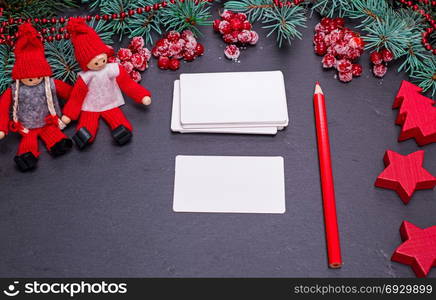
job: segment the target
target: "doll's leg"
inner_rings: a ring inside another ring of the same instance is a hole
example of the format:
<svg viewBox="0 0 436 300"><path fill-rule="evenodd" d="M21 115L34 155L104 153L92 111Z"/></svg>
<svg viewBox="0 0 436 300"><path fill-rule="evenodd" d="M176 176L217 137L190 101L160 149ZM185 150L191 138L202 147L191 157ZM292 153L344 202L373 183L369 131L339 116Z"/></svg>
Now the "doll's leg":
<svg viewBox="0 0 436 300"><path fill-rule="evenodd" d="M78 120L77 130L73 138L74 141L79 148L82 149L94 141L97 133L99 124L100 112L94 112L82 111L80 115L79 122Z"/></svg>
<svg viewBox="0 0 436 300"><path fill-rule="evenodd" d="M67 137L57 126L51 125L47 125L41 129L40 136L50 153L54 156L58 156L64 154L72 148L72 140Z"/></svg>
<svg viewBox="0 0 436 300"><path fill-rule="evenodd" d="M133 129L131 123L127 119L121 109L117 107L113 109L105 111L101 113L102 117L112 130L112 135L115 140L119 145L123 145L127 143L131 139L132 135L132 131Z"/></svg>
<svg viewBox="0 0 436 300"><path fill-rule="evenodd" d="M15 162L20 171L26 171L36 168L37 160L40 154L38 150L38 142L37 138L38 138L39 129L32 129L27 133L21 133L22 137L19 145L17 154L14 159Z"/></svg>

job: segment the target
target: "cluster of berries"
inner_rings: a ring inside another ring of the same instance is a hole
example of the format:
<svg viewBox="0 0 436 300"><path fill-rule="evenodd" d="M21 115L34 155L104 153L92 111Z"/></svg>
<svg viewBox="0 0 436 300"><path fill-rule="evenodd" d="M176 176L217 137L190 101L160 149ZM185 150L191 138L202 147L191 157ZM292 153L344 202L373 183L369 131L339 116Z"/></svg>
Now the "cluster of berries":
<svg viewBox="0 0 436 300"><path fill-rule="evenodd" d="M117 56L113 56L108 58L108 62L115 62L121 64L126 70L134 81L139 82L141 79L141 75L140 73L148 68L148 62L151 56L151 52L146 48L144 46L144 39L141 37L134 37L129 44L128 48L120 48L117 53Z"/></svg>
<svg viewBox="0 0 436 300"><path fill-rule="evenodd" d="M220 16L222 18L214 20L213 25L214 30L222 35L223 40L228 44L224 51L225 56L229 59L235 60L239 57L240 53L240 48L249 45L255 45L259 39L259 35L255 31L251 30L253 25L247 20L247 15L243 13L235 13L226 9Z"/></svg>
<svg viewBox="0 0 436 300"><path fill-rule="evenodd" d="M387 62L393 61L394 57L393 53L389 50L385 48L384 48L379 51L375 51L370 54L370 60L373 65L373 74L378 77L382 77L386 74L387 70Z"/></svg>
<svg viewBox="0 0 436 300"><path fill-rule="evenodd" d="M152 50L152 53L154 57L158 58L158 67L162 69L178 70L180 66L180 59L184 59L186 61L193 61L199 56L203 55L204 51L204 46L198 42L191 30L186 30L181 33L175 31L171 31L166 34L164 38L158 40Z"/></svg>
<svg viewBox="0 0 436 300"><path fill-rule="evenodd" d="M348 82L352 80L353 76L356 77L360 76L362 72L362 66L355 61L360 57L364 50L364 42L359 34L345 27L345 22L343 18L323 18L315 27L315 32L313 40L314 46L314 50L317 55L323 56L322 62L323 68L335 68L338 72L339 81Z"/></svg>

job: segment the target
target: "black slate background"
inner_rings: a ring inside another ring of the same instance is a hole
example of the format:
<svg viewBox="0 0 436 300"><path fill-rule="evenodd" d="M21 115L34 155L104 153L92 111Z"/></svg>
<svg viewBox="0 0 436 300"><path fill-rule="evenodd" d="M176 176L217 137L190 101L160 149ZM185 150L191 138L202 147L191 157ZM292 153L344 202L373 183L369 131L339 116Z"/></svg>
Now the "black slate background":
<svg viewBox="0 0 436 300"><path fill-rule="evenodd" d="M374 188L373 183L384 167L382 159L386 148L406 154L420 149L413 140L397 143L399 127L394 124L396 113L391 107L396 91L405 75L396 71L397 64L392 64L383 80L374 78L370 72L367 54L360 58L365 70L362 76L345 85L334 78L334 71L322 71L319 58L312 51L312 31L319 18L313 17L303 31L304 39L294 41L291 47L277 48L272 38L267 39L259 23L256 28L262 34L259 44L243 52L239 64L223 58L224 42L209 28L204 29L205 55L193 62L185 64L176 72L158 70L153 58L150 69L143 74L142 84L152 91L154 103L147 110L128 99L124 111L135 127L134 138L131 144L121 148L113 144L109 131L103 122L95 144L85 152L74 150L66 156L54 159L43 150L37 171L25 175L17 171L12 160L18 145L18 136L12 134L0 143L0 277L72 277L91 276L106 277L251 276L292 277L414 277L410 267L391 262L389 257L401 242L399 228L402 221L407 220L421 227L436 225L436 194L433 190L418 191L406 207L393 191ZM173 82L183 72L255 71L280 70L284 71L290 118L290 127L273 137L265 136L201 134L173 134L169 130ZM281 155L285 158L286 198L287 212L282 215L173 213L172 208L174 159L177 154L218 155ZM333 271L327 267L312 99L315 80L319 79L326 94L344 267ZM425 167L436 175L436 144L423 147L426 151ZM217 14L219 5L215 5L213 11ZM70 136L74 130L70 127L67 132ZM436 276L434 269L429 276Z"/></svg>

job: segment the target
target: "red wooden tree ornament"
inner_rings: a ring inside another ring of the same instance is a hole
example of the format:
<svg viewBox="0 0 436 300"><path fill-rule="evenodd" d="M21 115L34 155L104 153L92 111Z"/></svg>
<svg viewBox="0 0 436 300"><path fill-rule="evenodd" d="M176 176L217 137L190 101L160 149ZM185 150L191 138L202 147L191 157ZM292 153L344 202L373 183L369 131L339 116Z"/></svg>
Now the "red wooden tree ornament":
<svg viewBox="0 0 436 300"><path fill-rule="evenodd" d="M403 141L411 138L415 139L418 145L422 146L431 143L436 142L436 107L433 106L435 102L431 99L421 95L422 89L419 87L407 81L403 81L394 101L393 108L399 108L399 112L395 123L403 126L398 140Z"/></svg>
<svg viewBox="0 0 436 300"><path fill-rule="evenodd" d="M431 268L436 266L436 225L425 229L422 229L407 221L403 221L400 230L400 232L403 242L395 251L390 260L411 266L417 277L425 277L429 272Z"/></svg>
<svg viewBox="0 0 436 300"><path fill-rule="evenodd" d="M424 189L433 189L436 185L436 178L423 167L424 154L424 150L417 151L405 156L391 150L387 150L384 157L385 169L377 178L375 182L375 186L383 188L395 190L400 197L404 204L408 204L415 190Z"/></svg>

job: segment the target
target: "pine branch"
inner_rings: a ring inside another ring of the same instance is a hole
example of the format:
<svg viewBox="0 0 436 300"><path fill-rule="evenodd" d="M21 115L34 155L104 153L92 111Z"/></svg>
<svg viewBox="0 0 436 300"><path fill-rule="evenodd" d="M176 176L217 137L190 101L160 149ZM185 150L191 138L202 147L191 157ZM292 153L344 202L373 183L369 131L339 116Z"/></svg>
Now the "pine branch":
<svg viewBox="0 0 436 300"><path fill-rule="evenodd" d="M351 3L355 1L352 0L312 0L311 2L313 3L312 10L316 10L321 16L325 16L330 18L335 17L344 17L346 14L351 8Z"/></svg>
<svg viewBox="0 0 436 300"><path fill-rule="evenodd" d="M273 7L272 0L242 0L238 1L234 0L233 1L229 1L224 4L225 9L237 12L241 12L247 14L249 22L253 22L258 21L263 19L267 10Z"/></svg>
<svg viewBox="0 0 436 300"><path fill-rule="evenodd" d="M161 15L161 21L163 25L167 31L171 30L182 31L187 29L190 30L197 36L201 35L201 33L197 27L198 26L208 26L212 25L212 17L210 11L210 3L205 1L186 0L183 2L176 1L174 4L170 3L168 5L165 9L162 9Z"/></svg>
<svg viewBox="0 0 436 300"><path fill-rule="evenodd" d="M71 82L75 82L77 74L80 70L79 66L75 59L74 54L73 48L69 40L59 40L61 41L47 42L45 44L45 51L47 59L52 68L54 77L61 80Z"/></svg>
<svg viewBox="0 0 436 300"><path fill-rule="evenodd" d="M75 0L7 0L4 7L5 9L4 14L9 18L27 18L31 17L34 18L36 17L41 18L46 17L44 18L55 16L59 12L67 8L77 7L77 4Z"/></svg>
<svg viewBox="0 0 436 300"><path fill-rule="evenodd" d="M13 53L10 48L9 46L2 44L4 45L0 45L0 94L1 94L9 87L12 82L11 74L14 60Z"/></svg>
<svg viewBox="0 0 436 300"><path fill-rule="evenodd" d="M135 9L138 5L138 0L98 0L99 7L101 14L105 14L109 15L118 14L125 12L131 9ZM130 27L131 18L125 18L121 17L115 18L111 18L108 22L108 29L119 36L119 42L124 38L124 36L130 32Z"/></svg>
<svg viewBox="0 0 436 300"><path fill-rule="evenodd" d="M391 14L388 14L381 19L379 19L362 29L369 33L363 37L366 43L366 49L378 49L385 48L389 50L394 54L395 58L398 58L405 54L409 46L410 41L421 38L418 32L413 31L406 22L398 17L395 13Z"/></svg>
<svg viewBox="0 0 436 300"><path fill-rule="evenodd" d="M436 91L436 56L434 55L429 59L425 60L423 63L423 68L419 70L416 70L409 75L415 83L416 82L419 86L423 88L423 91L431 91L431 95L435 97Z"/></svg>
<svg viewBox="0 0 436 300"><path fill-rule="evenodd" d="M143 36L146 44L153 44L153 40L152 35L154 33L161 35L162 31L160 27L161 22L160 17L160 12L163 10L152 10L149 12L144 12L141 14L137 14L132 17L130 24L131 30L130 28L130 33L129 37L131 38L137 36ZM160 0L146 0L140 3L141 6L152 6L156 3L160 3Z"/></svg>
<svg viewBox="0 0 436 300"><path fill-rule="evenodd" d="M405 54L403 62L398 69L399 72L404 71L408 73L411 73L417 70L425 69L424 61L431 60L431 54L423 46L419 39L410 42Z"/></svg>
<svg viewBox="0 0 436 300"><path fill-rule="evenodd" d="M285 39L291 45L291 40L296 37L300 39L303 37L300 31L298 31L297 27L306 27L305 24L307 19L306 16L306 10L302 6L298 5L299 6L284 6L280 8L276 6L270 9L267 9L265 13L263 23L270 24L262 27L272 30L267 34L267 37L271 35L272 33L276 33L278 46L281 47Z"/></svg>
<svg viewBox="0 0 436 300"><path fill-rule="evenodd" d="M382 21L382 16L394 13L387 1L373 0L356 0L351 2L352 3L345 8L345 15L352 19L360 19L361 24L357 26L357 28L371 25L377 21Z"/></svg>

